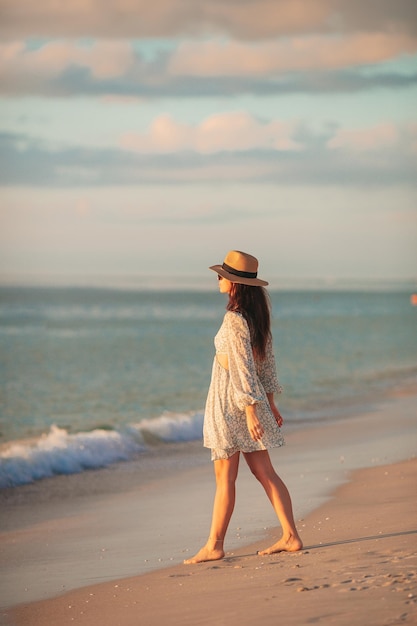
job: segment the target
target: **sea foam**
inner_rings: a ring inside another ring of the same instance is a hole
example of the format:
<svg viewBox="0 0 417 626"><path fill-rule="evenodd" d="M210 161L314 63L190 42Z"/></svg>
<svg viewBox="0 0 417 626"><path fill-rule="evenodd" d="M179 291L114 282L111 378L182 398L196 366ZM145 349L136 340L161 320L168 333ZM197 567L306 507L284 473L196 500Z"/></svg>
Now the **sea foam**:
<svg viewBox="0 0 417 626"><path fill-rule="evenodd" d="M56 475L77 473L90 469L102 468L117 462L126 461L145 451L152 442L162 442L190 441L200 438L202 433L202 413L188 415L164 415L152 420L147 420L125 427L123 431L96 429L90 432L69 433L64 429L53 425L48 433L30 442L8 442L0 453L0 488L14 487Z"/></svg>

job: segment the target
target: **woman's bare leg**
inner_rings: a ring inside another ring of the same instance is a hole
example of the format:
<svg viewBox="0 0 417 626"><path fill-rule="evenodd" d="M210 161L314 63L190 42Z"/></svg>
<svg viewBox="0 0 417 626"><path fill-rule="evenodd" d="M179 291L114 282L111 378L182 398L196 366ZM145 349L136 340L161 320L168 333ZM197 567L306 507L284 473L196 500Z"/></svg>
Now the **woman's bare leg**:
<svg viewBox="0 0 417 626"><path fill-rule="evenodd" d="M239 452L238 452L228 459L214 461L214 466L216 481L216 492L214 501L210 534L206 544L195 556L184 561L185 564L193 564L206 561L218 560L224 558L224 551L223 546L226 533L234 509L235 499L235 484L238 472L239 460Z"/></svg>
<svg viewBox="0 0 417 626"><path fill-rule="evenodd" d="M265 550L259 552L259 554L264 555L282 551L294 552L302 549L302 541L298 534L295 524L290 495L287 488L275 471L270 460L269 453L265 450L248 453L244 453L245 459L251 471L263 486L268 497L271 502L279 520L282 528L282 536L280 540Z"/></svg>

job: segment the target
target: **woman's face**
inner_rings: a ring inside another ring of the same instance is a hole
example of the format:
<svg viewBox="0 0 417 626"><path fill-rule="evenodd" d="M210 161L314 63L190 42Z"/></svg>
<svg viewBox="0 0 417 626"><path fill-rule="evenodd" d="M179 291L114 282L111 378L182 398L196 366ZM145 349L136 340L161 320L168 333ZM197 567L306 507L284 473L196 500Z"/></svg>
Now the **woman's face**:
<svg viewBox="0 0 417 626"><path fill-rule="evenodd" d="M230 294L233 284L232 282L218 275L219 289L220 293L225 293Z"/></svg>

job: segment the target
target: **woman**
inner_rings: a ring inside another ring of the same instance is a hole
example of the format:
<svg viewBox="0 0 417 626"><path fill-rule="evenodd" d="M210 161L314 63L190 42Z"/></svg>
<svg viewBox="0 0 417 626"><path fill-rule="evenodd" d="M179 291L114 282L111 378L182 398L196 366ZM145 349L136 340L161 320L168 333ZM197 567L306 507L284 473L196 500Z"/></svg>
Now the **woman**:
<svg viewBox="0 0 417 626"><path fill-rule="evenodd" d="M204 422L204 446L211 448L216 480L216 488L210 533L206 544L196 555L183 563L191 564L224 558L224 539L233 512L235 500L235 485L241 451L252 473L262 484L282 526L282 536L280 540L259 554L265 555L283 551L293 552L302 549L302 543L295 526L290 495L285 485L275 472L268 453L269 448L281 446L284 442L280 430L283 420L274 400L274 393L281 391L277 378L270 327L270 310L268 297L264 287L268 283L257 278L258 260L251 255L233 250L227 254L223 264L209 267L218 274L220 292L229 295L227 310L221 327L215 338L216 355L213 364L212 377L207 399Z"/></svg>

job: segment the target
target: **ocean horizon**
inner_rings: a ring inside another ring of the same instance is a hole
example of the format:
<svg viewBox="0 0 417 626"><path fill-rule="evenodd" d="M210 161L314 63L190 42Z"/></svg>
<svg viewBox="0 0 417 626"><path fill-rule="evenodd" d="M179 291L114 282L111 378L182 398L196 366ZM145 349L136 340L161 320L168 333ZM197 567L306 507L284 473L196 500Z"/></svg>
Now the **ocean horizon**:
<svg viewBox="0 0 417 626"><path fill-rule="evenodd" d="M212 290L216 287L211 272L203 274L152 274L62 274L56 273L16 274L0 273L0 287L28 287L87 288L133 290L182 290L203 291ZM330 276L326 277L308 276L302 277L268 276L269 285L268 291L323 291L408 291L413 292L417 290L417 276L405 278L391 277L364 277L358 278L353 277L337 278Z"/></svg>

